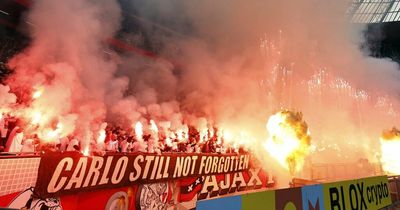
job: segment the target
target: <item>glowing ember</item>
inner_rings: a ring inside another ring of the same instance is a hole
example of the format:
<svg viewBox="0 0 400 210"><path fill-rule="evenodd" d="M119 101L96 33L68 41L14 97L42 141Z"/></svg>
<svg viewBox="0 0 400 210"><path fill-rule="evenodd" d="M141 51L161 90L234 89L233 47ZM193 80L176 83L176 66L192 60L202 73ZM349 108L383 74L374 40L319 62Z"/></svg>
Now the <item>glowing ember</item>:
<svg viewBox="0 0 400 210"><path fill-rule="evenodd" d="M381 156L380 160L382 165L383 170L389 173L394 174L400 174L400 163L398 160L398 156L400 149L400 130L394 128L391 130L384 131L380 139L381 151Z"/></svg>
<svg viewBox="0 0 400 210"><path fill-rule="evenodd" d="M306 123L302 120L302 114L289 111L281 111L273 115L269 119L267 125L267 129L270 135L264 146L266 151L270 153L278 162L282 166L290 171L291 175L294 175L295 172L300 170L304 163L304 158L308 155L310 146L310 137L308 131L308 127Z"/></svg>

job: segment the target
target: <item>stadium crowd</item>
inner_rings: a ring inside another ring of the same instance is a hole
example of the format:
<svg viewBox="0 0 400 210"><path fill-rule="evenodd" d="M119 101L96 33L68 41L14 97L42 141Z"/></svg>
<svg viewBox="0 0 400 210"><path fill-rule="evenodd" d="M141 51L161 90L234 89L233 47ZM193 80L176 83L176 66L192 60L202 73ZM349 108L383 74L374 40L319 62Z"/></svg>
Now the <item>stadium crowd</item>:
<svg viewBox="0 0 400 210"><path fill-rule="evenodd" d="M107 152L143 152L160 154L164 152L206 153L222 153L243 152L244 148L225 145L223 137L218 137L217 131L210 133L209 130L205 138L200 135L200 132L190 125L185 139L176 134L174 138L168 137L162 132L157 133L145 132L139 137L132 128L124 129L120 126L103 123L103 137L93 137L90 141L89 146L85 147L82 141L75 136L71 135L53 139L55 140L50 142L39 138L37 134L26 135L22 125L17 118L9 115L4 115L0 120L0 152L7 153L15 153L20 154L33 153L37 153L49 151L57 152L70 151L84 152L86 148L90 154L103 155Z"/></svg>

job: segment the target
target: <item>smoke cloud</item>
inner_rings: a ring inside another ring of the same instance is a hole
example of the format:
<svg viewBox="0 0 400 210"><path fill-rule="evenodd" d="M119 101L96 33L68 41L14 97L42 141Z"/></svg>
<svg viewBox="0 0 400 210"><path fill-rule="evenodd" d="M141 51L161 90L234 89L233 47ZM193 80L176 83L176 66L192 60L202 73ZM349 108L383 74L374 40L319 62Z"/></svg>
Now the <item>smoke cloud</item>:
<svg viewBox="0 0 400 210"><path fill-rule="evenodd" d="M112 121L129 126L140 120L145 126L151 118L164 129L180 129L184 123L203 128L213 126L230 131L238 138L247 138L248 143L267 168L271 159L262 147L268 137L265 126L269 116L281 109L290 109L301 112L311 131L312 142L317 148L312 157L323 162L342 162L356 160L361 157L374 158L381 130L399 123L399 79L398 64L386 59L371 58L360 50L363 28L350 24L346 12L349 1L312 0L298 1L248 0L193 1L175 0L121 0L120 5L115 1L102 0L98 1L71 0L67 1L35 0L27 19L34 24L31 28L32 44L8 63L16 71L7 83L16 92L27 92L43 88L43 95L32 103L29 108L46 116L42 126L51 124L54 119L73 125L71 131L88 139L86 131L97 132L103 120ZM124 12L126 16L139 17L143 33L124 35L138 46L146 46L156 51L160 55L158 59L145 58L128 53L107 55L104 51L107 47L104 41L116 34L122 19L120 6L136 10Z"/></svg>
<svg viewBox="0 0 400 210"><path fill-rule="evenodd" d="M352 162L364 157L377 162L376 157L381 130L396 124L399 118L398 107L399 81L400 77L398 64L388 59L380 59L368 57L368 52L361 51L360 46L364 41L363 36L364 26L351 24L346 13L350 1L309 0L298 2L285 2L253 0L249 1L186 1L174 0L164 1L150 0L148 1L122 1L134 7L141 18L154 22L141 21L151 40L150 46L161 48L162 56L178 63L175 86L171 85L167 92L175 93L183 112L193 113L213 119L218 126L231 129L237 134L243 131L248 132L256 139L253 148L260 148L267 136L265 125L269 116L282 108L301 111L310 128L313 144L317 147L312 156L313 162ZM158 28L159 23L175 31L174 33ZM266 156L265 151L257 151L262 156ZM157 81L152 87L159 87Z"/></svg>

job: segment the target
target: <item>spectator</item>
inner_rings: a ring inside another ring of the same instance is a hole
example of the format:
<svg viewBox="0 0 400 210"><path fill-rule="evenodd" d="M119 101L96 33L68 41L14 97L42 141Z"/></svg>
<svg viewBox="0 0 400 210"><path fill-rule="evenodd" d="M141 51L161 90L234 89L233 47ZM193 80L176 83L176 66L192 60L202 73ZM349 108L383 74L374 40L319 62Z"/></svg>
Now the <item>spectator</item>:
<svg viewBox="0 0 400 210"><path fill-rule="evenodd" d="M72 138L69 143L67 149L67 151L80 151L79 143L78 139L74 138Z"/></svg>
<svg viewBox="0 0 400 210"><path fill-rule="evenodd" d="M7 152L21 152L22 146L22 142L24 135L22 131L22 129L17 126L16 126L11 133L7 142L7 144L5 150Z"/></svg>
<svg viewBox="0 0 400 210"><path fill-rule="evenodd" d="M58 146L60 151L67 151L67 149L69 142L69 137L61 137L63 138L59 138L59 144L56 146Z"/></svg>
<svg viewBox="0 0 400 210"><path fill-rule="evenodd" d="M107 151L117 152L118 150L118 144L119 142L117 141L117 137L114 133L113 135L112 133L111 138L106 144L106 147Z"/></svg>
<svg viewBox="0 0 400 210"><path fill-rule="evenodd" d="M27 139L26 139L22 141L22 145L21 152L26 153L34 153L35 151L35 145L34 140L33 138L29 138Z"/></svg>

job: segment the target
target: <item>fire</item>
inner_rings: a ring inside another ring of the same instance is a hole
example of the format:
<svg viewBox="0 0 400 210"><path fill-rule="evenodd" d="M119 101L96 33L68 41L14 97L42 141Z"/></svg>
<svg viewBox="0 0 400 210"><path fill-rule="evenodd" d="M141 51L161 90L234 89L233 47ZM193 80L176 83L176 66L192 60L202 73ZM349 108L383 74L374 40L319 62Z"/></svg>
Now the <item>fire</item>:
<svg viewBox="0 0 400 210"><path fill-rule="evenodd" d="M155 133L158 134L158 130L159 131L157 126L155 122L153 121L155 120L150 120L150 130Z"/></svg>
<svg viewBox="0 0 400 210"><path fill-rule="evenodd" d="M383 170L389 173L394 174L400 174L400 163L398 160L398 154L400 150L400 130L394 128L391 130L387 130L383 132L381 137L380 139L381 151L381 155L380 159L382 166Z"/></svg>
<svg viewBox="0 0 400 210"><path fill-rule="evenodd" d="M32 98L35 99L39 98L41 96L43 92L42 90L38 90L36 91L32 94Z"/></svg>
<svg viewBox="0 0 400 210"><path fill-rule="evenodd" d="M86 147L85 148L82 152L83 155L85 156L89 156L89 147L88 146Z"/></svg>
<svg viewBox="0 0 400 210"><path fill-rule="evenodd" d="M303 121L301 113L297 113L289 111L281 111L270 117L266 126L269 133L269 139L265 142L264 147L267 152L278 161L278 163L288 170L290 171L291 175L300 170L303 166L305 157L308 155L310 148L310 138L307 124Z"/></svg>
<svg viewBox="0 0 400 210"><path fill-rule="evenodd" d="M188 126L186 125L184 125L176 131L176 138L180 141L178 142L183 142L188 140L189 136L188 135Z"/></svg>
<svg viewBox="0 0 400 210"><path fill-rule="evenodd" d="M99 133L97 141L97 143L101 144L99 143L104 143L106 136L106 134L104 130L101 130Z"/></svg>
<svg viewBox="0 0 400 210"><path fill-rule="evenodd" d="M43 129L42 134L40 136L44 141L49 143L54 142L59 138L61 137L61 135L63 127L62 123L58 123L56 126L56 129L51 129L49 128Z"/></svg>
<svg viewBox="0 0 400 210"><path fill-rule="evenodd" d="M41 112L37 111L35 113L34 111L32 118L31 123L35 125L40 123L41 119L42 119L42 115Z"/></svg>
<svg viewBox="0 0 400 210"><path fill-rule="evenodd" d="M139 120L135 125L135 133L137 140L141 141L142 139L143 141L143 126L141 122Z"/></svg>
<svg viewBox="0 0 400 210"><path fill-rule="evenodd" d="M57 138L59 132L56 130L50 130L52 131L48 131L47 136L45 136L49 139L52 139Z"/></svg>

